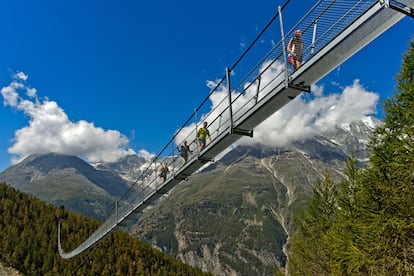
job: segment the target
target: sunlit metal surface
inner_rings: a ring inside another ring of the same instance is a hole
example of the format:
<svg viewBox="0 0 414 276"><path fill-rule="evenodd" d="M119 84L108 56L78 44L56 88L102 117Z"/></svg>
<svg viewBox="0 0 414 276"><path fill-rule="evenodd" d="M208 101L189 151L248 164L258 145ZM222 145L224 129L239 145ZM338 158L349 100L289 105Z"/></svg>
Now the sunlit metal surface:
<svg viewBox="0 0 414 276"><path fill-rule="evenodd" d="M335 1L318 1L303 17L299 22L288 31L284 31L281 9L275 14L280 18L279 22L275 19L260 35L264 37L268 35L284 34L286 36L269 49L264 49L258 38L236 63L216 85L208 96L176 133L148 168L127 192L117 201L111 214L97 230L76 248L69 252L63 252L61 245L61 223L58 228L58 247L61 257L66 259L74 257L91 247L115 230L122 222L138 214L165 194L231 145L243 135L252 136L254 128L305 90L309 90L309 86L323 77L405 16L405 14L389 7L393 5L410 12L414 6L414 0L388 1L362 0L337 0ZM305 46L302 65L295 72L286 62L286 42L297 28L303 31L302 37ZM196 131L206 120L213 140L200 152L196 139ZM177 148L185 139L194 151L185 165L179 160ZM162 162L167 162L172 172L164 183L159 182L157 173Z"/></svg>

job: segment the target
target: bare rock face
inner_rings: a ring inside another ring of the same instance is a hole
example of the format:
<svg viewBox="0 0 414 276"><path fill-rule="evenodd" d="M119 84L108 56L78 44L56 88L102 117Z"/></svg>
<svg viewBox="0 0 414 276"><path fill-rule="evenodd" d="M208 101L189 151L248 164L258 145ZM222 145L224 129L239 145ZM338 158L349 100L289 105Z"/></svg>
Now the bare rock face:
<svg viewBox="0 0 414 276"><path fill-rule="evenodd" d="M176 187L165 200L144 214L138 224L134 226L132 232L141 239L190 265L217 275L272 275L278 267L284 268L289 250L289 236L293 233L295 226L293 221L295 214L310 198L314 184L322 180L327 171L333 180L338 182L342 179L347 160L353 153L362 166L369 155L366 145L373 128L364 122L358 122L347 126L340 126L334 131L312 139L294 142L287 148L278 148L261 145L249 146L238 146L220 160Z"/></svg>

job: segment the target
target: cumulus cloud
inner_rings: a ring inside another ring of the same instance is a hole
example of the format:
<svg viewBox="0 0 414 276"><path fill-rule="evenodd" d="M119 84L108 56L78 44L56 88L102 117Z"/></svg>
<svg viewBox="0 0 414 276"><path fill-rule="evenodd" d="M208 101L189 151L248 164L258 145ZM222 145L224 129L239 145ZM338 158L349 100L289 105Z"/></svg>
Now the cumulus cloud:
<svg viewBox="0 0 414 276"><path fill-rule="evenodd" d="M362 86L359 80L354 80L354 82L345 87L339 88L343 91L335 93L325 93L324 85L311 85L311 95L305 94L294 99L255 128L253 139L247 137L239 140L238 144L259 143L275 146L286 146L291 142L313 137L325 131L333 129L337 125L346 124L362 119L366 116L375 114L377 102L379 98L378 94L367 90ZM246 114L254 104L264 98L271 92L270 88L272 83L281 83L284 77L284 65L279 62L266 61L261 67L260 94L256 94L259 86L258 79L254 82L246 82L242 91L232 91L231 96L234 101L232 106L235 122ZM198 123L193 123L181 130L176 136L177 145L184 140L195 141L195 128L200 126L203 121L209 121L209 129L213 136L223 132L229 124L228 99L227 85L222 84L210 95L211 109L207 112L200 116ZM211 89L216 87L219 81L207 81L207 86Z"/></svg>
<svg viewBox="0 0 414 276"><path fill-rule="evenodd" d="M154 158L156 155L147 151L148 150L142 149L138 152L138 156L142 157L148 160Z"/></svg>
<svg viewBox="0 0 414 276"><path fill-rule="evenodd" d="M360 120L369 115L375 114L376 110L376 106L379 98L378 94L367 90L361 85L359 80L355 80L352 84L344 88L341 92L324 95L324 86L312 85L311 90L316 92L311 100L307 100L306 97L298 97L282 108L257 127L254 131L254 139L242 139L240 143L244 143L260 142L268 145L279 146L283 146L287 145L291 142L313 137L331 129L338 125L347 124L357 120Z"/></svg>
<svg viewBox="0 0 414 276"><path fill-rule="evenodd" d="M14 78L9 85L1 89L1 93L3 97L3 104L17 109L22 112L30 118L28 125L16 131L13 144L7 151L14 156L12 162L16 163L31 154L55 152L63 154L76 155L86 159L91 162L112 162L128 154L135 154L134 150L128 148L129 141L127 137L115 130L105 130L96 126L92 123L82 120L77 122L72 122L64 111L55 101L51 101L47 99L42 100L38 98L36 89L29 87L24 82L28 79L27 75L22 72L14 74Z"/></svg>
<svg viewBox="0 0 414 276"><path fill-rule="evenodd" d="M26 81L28 79L28 75L24 74L26 73L20 72L18 72L14 74L13 78L20 80Z"/></svg>

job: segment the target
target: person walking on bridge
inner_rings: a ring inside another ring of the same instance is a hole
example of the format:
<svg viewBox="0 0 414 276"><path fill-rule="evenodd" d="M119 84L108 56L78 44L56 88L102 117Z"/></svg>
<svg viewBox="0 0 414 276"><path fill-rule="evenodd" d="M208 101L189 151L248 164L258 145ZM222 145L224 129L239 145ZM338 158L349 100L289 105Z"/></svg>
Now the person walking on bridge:
<svg viewBox="0 0 414 276"><path fill-rule="evenodd" d="M161 168L160 171L159 178L160 176L161 182L162 183L164 183L166 180L168 172L169 174L169 169L167 163L163 163Z"/></svg>
<svg viewBox="0 0 414 276"><path fill-rule="evenodd" d="M296 30L294 33L294 37L290 39L287 49L289 53L289 58L288 56L289 63L293 64L293 65L296 71L301 65L303 56L304 41L301 38L302 33L301 30Z"/></svg>
<svg viewBox="0 0 414 276"><path fill-rule="evenodd" d="M180 154L180 158L183 160L184 164L186 163L188 159L189 153L192 153L189 146L188 145L186 139L181 145L178 150L179 150Z"/></svg>
<svg viewBox="0 0 414 276"><path fill-rule="evenodd" d="M204 148L206 144L206 139L208 136L209 140L210 141L211 141L211 137L208 129L207 128L208 123L206 122L204 122L203 127L199 128L197 132L197 135L200 147L200 151L202 151Z"/></svg>

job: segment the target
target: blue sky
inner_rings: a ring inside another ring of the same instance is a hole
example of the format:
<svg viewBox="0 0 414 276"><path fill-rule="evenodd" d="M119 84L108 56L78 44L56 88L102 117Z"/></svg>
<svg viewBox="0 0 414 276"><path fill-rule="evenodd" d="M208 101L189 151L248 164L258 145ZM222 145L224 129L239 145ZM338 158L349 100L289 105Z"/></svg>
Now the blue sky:
<svg viewBox="0 0 414 276"><path fill-rule="evenodd" d="M27 91L32 91L37 96L24 98L34 106L24 110L4 103L0 108L0 170L5 169L21 158L40 149L44 152L49 147L55 150L65 146L63 152L86 156L89 161L108 160L115 156L145 150L151 153L158 153L209 92L206 82L223 77L225 68L230 67L270 19L284 1L259 0L255 1L235 0L222 1L214 0L203 2L186 0L168 1L113 1L105 0L95 1L15 0L1 2L0 33L3 39L0 54L0 87L7 89L16 78ZM325 94L342 93L346 87L354 87L355 80L359 78L358 87L378 95L377 116L382 117L381 102L393 93L395 85L395 76L400 69L401 58L413 36L413 19L405 18L396 25L320 81L315 88L322 88ZM286 29L290 28L295 22L315 1L292 1L284 11ZM35 120L36 116L55 116L55 120ZM65 139L78 142L74 145L61 145ZM58 124L67 126L54 129L47 124ZM98 148L109 149L95 154ZM50 131L60 133L49 133L47 138L42 136ZM62 138L53 140L53 135Z"/></svg>

